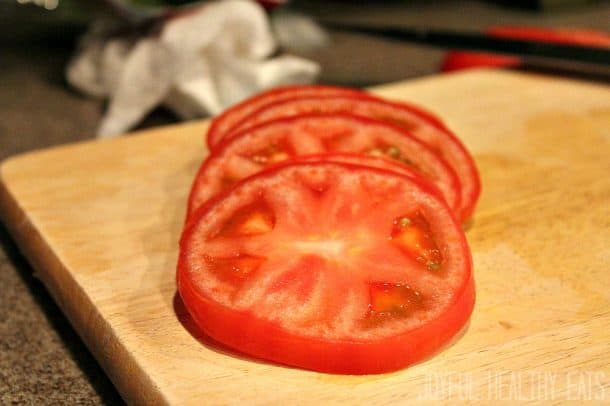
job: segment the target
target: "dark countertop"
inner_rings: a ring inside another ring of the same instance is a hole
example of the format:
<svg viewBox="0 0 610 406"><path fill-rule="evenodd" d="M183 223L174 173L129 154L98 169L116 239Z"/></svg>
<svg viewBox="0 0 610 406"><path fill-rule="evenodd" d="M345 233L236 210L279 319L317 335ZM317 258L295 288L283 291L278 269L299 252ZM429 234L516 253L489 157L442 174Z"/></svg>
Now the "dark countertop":
<svg viewBox="0 0 610 406"><path fill-rule="evenodd" d="M65 403L72 404L116 404L121 402L120 396L42 285L33 275L32 269L21 255L5 228L0 225L0 404L20 403L33 404ZM80 27L47 25L38 30L29 23L27 31L22 28L30 17L12 4L0 3L0 115L0 160L17 153L59 144L92 138L104 108L104 102L85 98L67 87L63 78L63 69L72 51ZM467 1L403 2L373 2L321 2L308 4L309 12L325 17L339 15L342 21L370 23L388 22L398 24L454 28L482 28L495 24L513 24L584 27L609 30L610 4L602 1L582 8L546 13L537 13L500 7L485 2ZM311 52L307 56L320 62L323 68L321 82L360 85L382 83L435 73L443 56L442 51L425 47L391 43L355 35L335 34L332 47ZM157 108L139 128L176 122L176 118L167 111Z"/></svg>

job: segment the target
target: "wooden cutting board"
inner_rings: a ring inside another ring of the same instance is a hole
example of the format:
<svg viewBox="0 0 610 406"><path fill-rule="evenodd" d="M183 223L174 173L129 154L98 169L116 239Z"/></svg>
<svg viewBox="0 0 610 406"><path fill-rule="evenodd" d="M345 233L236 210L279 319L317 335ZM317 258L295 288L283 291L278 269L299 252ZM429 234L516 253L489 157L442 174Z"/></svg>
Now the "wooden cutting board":
<svg viewBox="0 0 610 406"><path fill-rule="evenodd" d="M108 141L92 141L25 154L9 159L1 166L0 215L35 270L127 401L134 403L214 404L327 403L387 404L416 400L473 400L485 403L498 400L610 400L610 89L605 85L506 72L474 71L384 86L373 90L382 95L421 103L442 116L472 150L481 172L483 192L474 220L466 232L473 252L478 300L468 329L453 345L426 361L397 373L369 376L346 376L322 374L260 362L233 353L199 335L177 299L174 277L178 241L190 182L205 154L202 138L208 124L202 121L148 131Z"/></svg>

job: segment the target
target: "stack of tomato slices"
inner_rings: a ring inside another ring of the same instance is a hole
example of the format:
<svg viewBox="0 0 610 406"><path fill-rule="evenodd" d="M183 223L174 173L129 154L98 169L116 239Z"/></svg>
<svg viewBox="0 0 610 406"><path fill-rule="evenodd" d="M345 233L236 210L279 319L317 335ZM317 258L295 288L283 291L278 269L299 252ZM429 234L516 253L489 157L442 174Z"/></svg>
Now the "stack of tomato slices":
<svg viewBox="0 0 610 406"><path fill-rule="evenodd" d="M331 373L363 374L393 371L423 359L447 344L466 324L473 309L475 296L471 257L461 224L472 215L480 191L479 177L473 159L456 136L438 118L416 106L382 99L358 90L327 86L291 86L265 92L227 110L212 122L207 139L211 154L203 163L193 183L180 248L177 274L178 290L190 315L206 335L241 353L287 365Z"/></svg>

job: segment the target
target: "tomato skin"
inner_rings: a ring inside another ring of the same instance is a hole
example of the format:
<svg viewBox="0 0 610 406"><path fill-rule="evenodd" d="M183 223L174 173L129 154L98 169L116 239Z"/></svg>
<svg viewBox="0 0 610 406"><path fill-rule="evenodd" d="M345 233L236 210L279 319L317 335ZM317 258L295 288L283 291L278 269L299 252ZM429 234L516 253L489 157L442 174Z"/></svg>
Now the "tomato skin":
<svg viewBox="0 0 610 406"><path fill-rule="evenodd" d="M610 35L598 31L578 29L551 29L536 27L498 26L487 29L486 34L492 37L520 40L534 40L549 43L579 45L606 48L610 47ZM513 56L481 52L451 51L446 55L441 66L441 71L445 72L480 67L491 67L508 68L519 67L522 63L522 59L517 56Z"/></svg>
<svg viewBox="0 0 610 406"><path fill-rule="evenodd" d="M197 211L192 220L185 228L180 243L181 248L177 272L178 290L185 306L198 326L211 338L241 352L278 363L323 372L349 374L373 374L394 371L424 359L438 351L460 332L469 318L475 304L475 295L472 262L464 235L460 232L457 243L464 256L460 287L445 311L437 317L418 327L398 335L369 341L347 340L339 341L299 336L286 330L276 323L259 318L251 311L236 311L211 300L197 290L187 268L187 255L189 248L189 238L200 219L220 201L242 185L255 179L270 176L275 172L300 164L284 163L241 181L229 190L218 196ZM435 194L428 186L417 179L403 177L417 186L423 193ZM370 171L389 174L395 177L403 176L381 169L366 168ZM332 164L355 170L364 167L348 164ZM459 225L453 219L453 226L459 229ZM445 203L439 199L440 203L449 211Z"/></svg>
<svg viewBox="0 0 610 406"><path fill-rule="evenodd" d="M213 120L207 132L207 144L210 151L214 151L225 135L232 131L237 123L238 123L246 116L256 110L268 104L282 101L290 98L317 95L352 95L362 97L368 97L368 94L360 90L336 86L324 85L289 85L274 88L251 97L227 109Z"/></svg>
<svg viewBox="0 0 610 406"><path fill-rule="evenodd" d="M347 374L375 374L395 371L422 360L434 354L462 330L449 327L465 325L471 314L475 303L474 280L471 273L462 291L458 293L448 312L422 328L401 335L388 338L373 343L367 342L335 342L295 337L277 324L255 318L248 312L237 312L212 302L198 294L186 274L179 271L177 281L182 300L197 324L201 328L212 338L229 347L260 358L291 366L296 366L321 372Z"/></svg>

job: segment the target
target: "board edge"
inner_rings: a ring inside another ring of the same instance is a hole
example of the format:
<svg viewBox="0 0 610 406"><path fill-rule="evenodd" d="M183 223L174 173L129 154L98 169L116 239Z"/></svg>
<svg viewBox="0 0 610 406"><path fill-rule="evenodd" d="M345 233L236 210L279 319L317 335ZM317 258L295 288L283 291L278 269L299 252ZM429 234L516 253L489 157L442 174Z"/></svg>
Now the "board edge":
<svg viewBox="0 0 610 406"><path fill-rule="evenodd" d="M82 288L73 277L61 260L48 245L37 227L27 217L24 211L20 206L16 197L11 191L9 169L35 152L11 156L0 163L0 219L23 256L34 270L36 278L40 280L53 299L121 395L128 404L169 404L168 400L114 334L113 329L100 313ZM102 335L103 339L96 341L93 337Z"/></svg>

